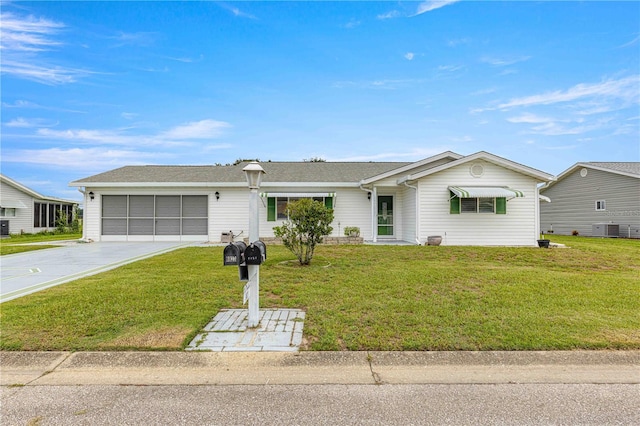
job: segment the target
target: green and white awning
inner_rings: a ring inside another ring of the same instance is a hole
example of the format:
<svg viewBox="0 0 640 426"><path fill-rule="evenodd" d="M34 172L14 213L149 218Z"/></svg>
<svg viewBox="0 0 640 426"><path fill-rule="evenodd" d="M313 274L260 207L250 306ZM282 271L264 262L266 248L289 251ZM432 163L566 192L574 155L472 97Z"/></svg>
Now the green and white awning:
<svg viewBox="0 0 640 426"><path fill-rule="evenodd" d="M333 192L268 192L259 193L261 197L279 197L302 198L328 197L335 197L337 193Z"/></svg>
<svg viewBox="0 0 640 426"><path fill-rule="evenodd" d="M506 187L469 187L449 186L449 190L455 194L458 198L504 198L508 199L524 197L524 193L518 190Z"/></svg>

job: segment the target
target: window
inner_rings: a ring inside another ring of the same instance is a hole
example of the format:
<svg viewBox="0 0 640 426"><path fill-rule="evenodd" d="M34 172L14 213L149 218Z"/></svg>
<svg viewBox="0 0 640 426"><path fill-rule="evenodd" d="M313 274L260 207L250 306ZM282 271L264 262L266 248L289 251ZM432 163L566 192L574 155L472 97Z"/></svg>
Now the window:
<svg viewBox="0 0 640 426"><path fill-rule="evenodd" d="M595 210L598 211L605 211L606 209L606 204L605 200L599 200L595 202Z"/></svg>
<svg viewBox="0 0 640 426"><path fill-rule="evenodd" d="M450 193L450 214L482 213L497 214L506 214L506 197L486 198L460 198L451 192Z"/></svg>
<svg viewBox="0 0 640 426"><path fill-rule="evenodd" d="M333 208L333 197L283 197L280 196L276 197L267 197L267 221L287 220L288 218L287 204L301 199L302 198L309 198L322 203L328 208Z"/></svg>
<svg viewBox="0 0 640 426"><path fill-rule="evenodd" d="M16 215L16 209L14 208L0 208L0 217L15 217Z"/></svg>

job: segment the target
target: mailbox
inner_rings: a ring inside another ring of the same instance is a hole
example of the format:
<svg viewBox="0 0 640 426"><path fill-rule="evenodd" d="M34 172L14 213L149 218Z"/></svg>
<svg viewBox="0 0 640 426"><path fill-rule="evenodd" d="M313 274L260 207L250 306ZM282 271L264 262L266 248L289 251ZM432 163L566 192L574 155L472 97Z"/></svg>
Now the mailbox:
<svg viewBox="0 0 640 426"><path fill-rule="evenodd" d="M239 274L239 281L249 281L249 277L248 268L246 264L243 264L238 266Z"/></svg>
<svg viewBox="0 0 640 426"><path fill-rule="evenodd" d="M266 248L265 244L261 241L255 241L246 248L244 253L245 259L247 265L260 265L266 258Z"/></svg>
<svg viewBox="0 0 640 426"><path fill-rule="evenodd" d="M233 242L228 245L224 248L223 257L223 266L238 266L244 263L244 253L246 249L246 243L239 241L237 242Z"/></svg>

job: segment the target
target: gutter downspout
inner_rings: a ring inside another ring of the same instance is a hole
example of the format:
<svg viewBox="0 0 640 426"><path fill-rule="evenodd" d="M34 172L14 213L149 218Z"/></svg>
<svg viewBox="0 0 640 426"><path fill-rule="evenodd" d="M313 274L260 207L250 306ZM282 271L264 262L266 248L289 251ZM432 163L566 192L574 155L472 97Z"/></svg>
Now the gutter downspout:
<svg viewBox="0 0 640 426"><path fill-rule="evenodd" d="M406 180L402 182L406 187L411 188L415 190L415 240L417 245L421 245L419 238L419 233L420 229L419 225L420 223L419 208L419 194L417 186L409 185Z"/></svg>
<svg viewBox="0 0 640 426"><path fill-rule="evenodd" d="M83 218L82 229L83 227L82 236L82 241L87 241L86 234L86 229L84 217L86 213L87 202L86 189L85 187L80 188L79 186L78 191L83 194Z"/></svg>
<svg viewBox="0 0 640 426"><path fill-rule="evenodd" d="M375 200L377 200L377 191L374 185L371 189L364 188L362 183L360 183L359 189L371 194L371 200L370 198L371 206L371 230L372 240L374 243L377 242L376 223L376 218L374 206Z"/></svg>

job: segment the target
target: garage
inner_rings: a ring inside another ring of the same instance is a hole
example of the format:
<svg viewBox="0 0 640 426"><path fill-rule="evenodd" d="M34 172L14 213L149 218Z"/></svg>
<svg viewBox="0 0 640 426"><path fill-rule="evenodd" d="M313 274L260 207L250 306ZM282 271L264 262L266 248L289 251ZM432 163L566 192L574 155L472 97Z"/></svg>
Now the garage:
<svg viewBox="0 0 640 426"><path fill-rule="evenodd" d="M202 236L206 238L208 234L208 195L102 195L101 236L131 236L146 240L157 239L186 236Z"/></svg>

